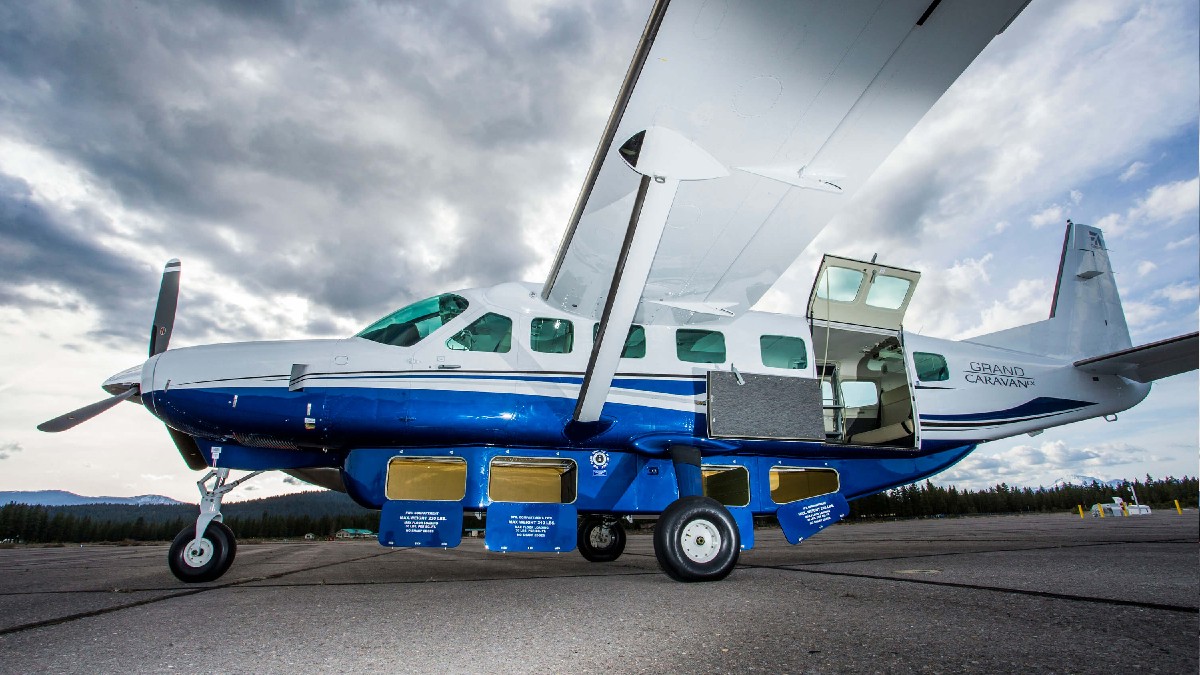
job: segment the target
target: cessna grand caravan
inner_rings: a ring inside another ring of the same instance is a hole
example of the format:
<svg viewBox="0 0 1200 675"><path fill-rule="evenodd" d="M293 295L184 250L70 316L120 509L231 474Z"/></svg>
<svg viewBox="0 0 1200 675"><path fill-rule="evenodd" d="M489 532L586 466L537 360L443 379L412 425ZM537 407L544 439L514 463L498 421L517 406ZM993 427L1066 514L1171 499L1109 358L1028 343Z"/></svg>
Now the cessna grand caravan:
<svg viewBox="0 0 1200 675"><path fill-rule="evenodd" d="M234 562L236 540L221 518L222 496L261 470L281 470L319 486L344 491L364 507L380 510L379 542L386 547L458 546L465 512L486 514L485 543L491 551L570 551L596 562L615 560L625 548L624 516L658 516L653 547L663 572L680 581L721 580L754 543L753 515L774 515L788 540L796 544L847 515L849 501L936 474L984 442L1126 410L1146 397L1152 380L1197 368L1197 333L1133 348L1101 231L1068 222L1049 319L961 342L924 337L902 328L920 274L886 264L824 256L803 317L750 310L981 50L1017 16L1026 0L864 0L853 2L704 3L697 0L662 0L654 5L547 281L449 292L408 305L347 339L225 344L169 350L181 265L172 260L164 273L147 361L104 382L112 398L44 423L43 431L63 431L125 400L141 404L165 425L189 468L203 470L200 517L172 543L169 567L185 583L218 579ZM253 473L229 482L230 469Z"/></svg>

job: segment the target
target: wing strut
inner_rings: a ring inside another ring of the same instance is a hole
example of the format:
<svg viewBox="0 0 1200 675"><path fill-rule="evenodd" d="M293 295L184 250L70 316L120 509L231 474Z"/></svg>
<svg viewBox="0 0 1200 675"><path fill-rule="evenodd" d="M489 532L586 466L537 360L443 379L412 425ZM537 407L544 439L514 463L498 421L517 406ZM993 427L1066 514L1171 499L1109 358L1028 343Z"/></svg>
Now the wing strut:
<svg viewBox="0 0 1200 675"><path fill-rule="evenodd" d="M606 300L573 418L577 422L589 423L598 421L619 362L629 328L632 324L680 182L687 180L706 180L728 176L728 170L704 150L674 131L660 127L652 127L631 137L621 148L621 153L629 167L642 176Z"/></svg>

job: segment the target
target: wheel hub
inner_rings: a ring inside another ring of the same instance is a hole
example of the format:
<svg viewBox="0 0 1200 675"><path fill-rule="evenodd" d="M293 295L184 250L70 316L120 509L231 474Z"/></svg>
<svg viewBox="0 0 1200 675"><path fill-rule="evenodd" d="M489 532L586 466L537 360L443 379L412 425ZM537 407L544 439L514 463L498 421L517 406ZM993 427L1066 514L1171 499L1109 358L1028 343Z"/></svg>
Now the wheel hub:
<svg viewBox="0 0 1200 675"><path fill-rule="evenodd" d="M706 563L712 561L719 553L721 546L721 535L715 524L708 520L700 518L689 522L683 529L681 535L681 544L684 554L692 561L696 563Z"/></svg>
<svg viewBox="0 0 1200 675"><path fill-rule="evenodd" d="M207 539L195 539L187 545L183 553L183 560L189 567L198 568L202 567L210 562L213 556L214 550L212 543Z"/></svg>
<svg viewBox="0 0 1200 675"><path fill-rule="evenodd" d="M596 526L590 531L588 539L592 547L598 549L605 549L609 547L613 544L614 538L610 529L604 526Z"/></svg>

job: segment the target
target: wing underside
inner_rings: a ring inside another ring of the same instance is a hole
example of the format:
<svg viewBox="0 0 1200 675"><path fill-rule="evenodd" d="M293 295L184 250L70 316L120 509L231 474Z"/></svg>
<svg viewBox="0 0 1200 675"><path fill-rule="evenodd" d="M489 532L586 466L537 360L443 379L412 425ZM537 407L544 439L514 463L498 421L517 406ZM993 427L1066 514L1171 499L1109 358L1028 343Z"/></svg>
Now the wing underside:
<svg viewBox="0 0 1200 675"><path fill-rule="evenodd" d="M848 2L795 1L736 3L672 0L655 6L542 295L567 312L600 319L642 177L622 160L621 147L631 136L653 127L668 130L690 141L729 170L726 177L680 183L641 296L637 321L644 323L713 321L731 318L749 309L772 285L982 49L1014 18L1028 0L863 0Z"/></svg>

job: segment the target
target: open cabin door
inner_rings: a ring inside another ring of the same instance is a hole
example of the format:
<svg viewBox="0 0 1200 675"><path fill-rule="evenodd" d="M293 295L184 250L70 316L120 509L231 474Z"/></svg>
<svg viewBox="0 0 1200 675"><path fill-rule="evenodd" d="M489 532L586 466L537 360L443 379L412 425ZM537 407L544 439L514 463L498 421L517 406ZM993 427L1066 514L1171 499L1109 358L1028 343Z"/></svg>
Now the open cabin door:
<svg viewBox="0 0 1200 675"><path fill-rule="evenodd" d="M899 331L905 313L920 276L919 272L829 255L824 255L808 303L808 318L893 331Z"/></svg>
<svg viewBox="0 0 1200 675"><path fill-rule="evenodd" d="M867 262L827 255L823 258L809 299L808 308L818 375L821 381L826 438L828 442L867 446L917 447L918 436L913 405L912 386L902 342L901 323L920 276L918 272Z"/></svg>

